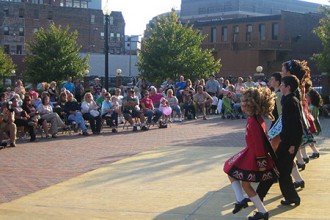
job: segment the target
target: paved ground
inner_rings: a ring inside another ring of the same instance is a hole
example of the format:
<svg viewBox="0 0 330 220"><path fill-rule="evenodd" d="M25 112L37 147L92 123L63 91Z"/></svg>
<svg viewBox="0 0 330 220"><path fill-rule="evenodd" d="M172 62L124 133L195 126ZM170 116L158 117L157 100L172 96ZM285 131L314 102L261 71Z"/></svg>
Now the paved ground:
<svg viewBox="0 0 330 220"><path fill-rule="evenodd" d="M147 132L134 133L126 131L114 135L107 132L103 135L95 137L70 137L34 144L23 144L14 149L0 150L1 171L0 176L1 183L0 193L2 202L14 201L0 205L0 219L164 219L244 219L254 208L249 208L234 216L231 212L234 196L225 175L221 170L224 161L244 144L244 121L212 119L207 121L192 121L174 125L167 129L153 129ZM325 189L330 188L329 173L330 167L328 162L330 158L329 152L330 120L323 120L324 135L318 138L322 154L320 159L311 162L303 173L306 183L306 188L300 192L303 201L300 207L293 209L278 207L280 198L278 186L274 186L266 203L271 214L276 219L329 219L328 205L330 201L330 194ZM31 192L37 192L24 197Z"/></svg>
<svg viewBox="0 0 330 220"><path fill-rule="evenodd" d="M18 144L17 148L11 148L0 151L0 161L1 165L0 174L0 202L7 202L63 181L122 159L144 151L169 145L182 146L241 146L244 129L243 120L227 121L222 121L218 119L204 121L191 121L180 124L175 123L168 129L159 129L153 126L150 131L134 133L129 130L120 128L118 135L111 133L109 129L105 129L102 135L85 137L75 135L69 136L64 136L57 139L45 140L33 144L27 143Z"/></svg>

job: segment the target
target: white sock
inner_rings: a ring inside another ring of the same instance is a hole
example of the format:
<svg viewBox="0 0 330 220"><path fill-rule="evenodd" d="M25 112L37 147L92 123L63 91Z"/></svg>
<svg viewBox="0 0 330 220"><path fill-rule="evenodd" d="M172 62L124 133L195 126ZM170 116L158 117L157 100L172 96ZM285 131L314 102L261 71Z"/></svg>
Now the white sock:
<svg viewBox="0 0 330 220"><path fill-rule="evenodd" d="M304 148L300 148L302 149L300 150L303 158L308 158L306 151L306 147L302 147Z"/></svg>
<svg viewBox="0 0 330 220"><path fill-rule="evenodd" d="M239 181L233 181L231 184L232 187L234 191L237 202L241 202L245 197L244 196L242 187Z"/></svg>
<svg viewBox="0 0 330 220"><path fill-rule="evenodd" d="M315 144L316 143L311 143L310 146L314 154L315 153L319 153L319 152L316 147Z"/></svg>
<svg viewBox="0 0 330 220"><path fill-rule="evenodd" d="M303 181L302 176L300 174L296 164L293 165L295 166L293 166L291 174L294 180L294 182L299 182Z"/></svg>
<svg viewBox="0 0 330 220"><path fill-rule="evenodd" d="M264 213L268 212L267 211L263 203L260 199L258 195L253 196L255 197L250 197L251 200L254 204L258 211L259 212Z"/></svg>
<svg viewBox="0 0 330 220"><path fill-rule="evenodd" d="M302 156L300 150L300 148L297 152L296 157L299 164L305 164L305 163L302 158Z"/></svg>

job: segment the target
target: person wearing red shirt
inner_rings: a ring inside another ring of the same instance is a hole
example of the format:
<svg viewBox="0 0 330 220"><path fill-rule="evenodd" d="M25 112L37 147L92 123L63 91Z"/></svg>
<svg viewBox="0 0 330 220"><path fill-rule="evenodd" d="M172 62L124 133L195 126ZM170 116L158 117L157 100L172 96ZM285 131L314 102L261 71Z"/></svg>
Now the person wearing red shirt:
<svg viewBox="0 0 330 220"><path fill-rule="evenodd" d="M227 173L237 200L233 213L234 214L247 207L249 200L253 202L258 211L254 215L249 217L248 220L268 219L269 215L266 209L258 195L252 187L250 182L256 182L269 181L277 178L278 173L274 163L275 156L273 151L274 160L269 154L272 150L266 135L266 125L262 117L263 116L267 117L273 120L272 112L275 104L275 98L273 93L267 88L260 88L258 89L249 89L242 93L241 106L243 112L249 116L247 120L245 141L246 139L246 147L226 161L224 167L224 172ZM249 197L249 199L244 197L242 187Z"/></svg>
<svg viewBox="0 0 330 220"><path fill-rule="evenodd" d="M157 122L162 115L162 113L159 109L155 109L153 104L153 100L149 97L149 92L147 91L145 91L144 96L144 98L140 101L142 109L144 113L144 114L147 118L147 123L150 124L151 124L153 120L154 123L158 123Z"/></svg>
<svg viewBox="0 0 330 220"><path fill-rule="evenodd" d="M163 94L158 92L157 91L156 87L152 86L150 88L150 93L149 97L153 102L154 107L157 108L159 107L161 98L163 97Z"/></svg>

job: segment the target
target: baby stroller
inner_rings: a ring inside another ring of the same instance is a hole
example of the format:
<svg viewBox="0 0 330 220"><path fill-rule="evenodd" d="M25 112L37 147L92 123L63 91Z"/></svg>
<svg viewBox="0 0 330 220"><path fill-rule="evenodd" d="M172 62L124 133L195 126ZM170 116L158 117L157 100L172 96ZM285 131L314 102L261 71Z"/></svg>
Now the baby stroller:
<svg viewBox="0 0 330 220"><path fill-rule="evenodd" d="M233 119L237 118L238 114L233 107L232 101L229 97L225 96L224 96L222 100L222 110L223 114L222 118Z"/></svg>

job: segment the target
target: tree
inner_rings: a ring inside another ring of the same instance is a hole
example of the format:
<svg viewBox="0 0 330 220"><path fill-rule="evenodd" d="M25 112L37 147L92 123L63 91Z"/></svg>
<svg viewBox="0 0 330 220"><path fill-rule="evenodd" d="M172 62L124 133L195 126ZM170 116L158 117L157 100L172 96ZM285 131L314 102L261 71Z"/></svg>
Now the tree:
<svg viewBox="0 0 330 220"><path fill-rule="evenodd" d="M88 63L89 57L80 57L79 53L81 46L76 44L78 36L78 31L70 32L68 26L64 29L57 27L52 23L47 30L42 28L36 32L32 41L27 44L29 53L26 59L26 68L27 66L26 75L28 80L35 83L44 81L48 82L53 81L61 81L68 78L69 76L73 77L82 77L88 68Z"/></svg>
<svg viewBox="0 0 330 220"><path fill-rule="evenodd" d="M15 65L14 65L12 60L9 55L5 54L2 48L0 46L0 75L2 78L3 79L6 77L10 76L12 74L12 70L16 69L15 68Z"/></svg>
<svg viewBox="0 0 330 220"><path fill-rule="evenodd" d="M211 50L201 50L201 44L205 37L200 34L190 26L181 24L177 15L173 10L170 14L159 17L155 22L155 25L150 25L146 32L151 35L143 40L141 52L139 58L138 66L142 75L149 81L159 84L167 78L177 79L181 74L188 78L192 79L199 78L205 78L214 73L219 72L221 65L220 60L216 61L212 55Z"/></svg>
<svg viewBox="0 0 330 220"><path fill-rule="evenodd" d="M315 55L314 57L319 65L321 70L326 72L330 75L330 6L325 6L323 7L324 17L320 20L320 24L314 31L317 35L321 41L323 46L323 51L319 54Z"/></svg>

